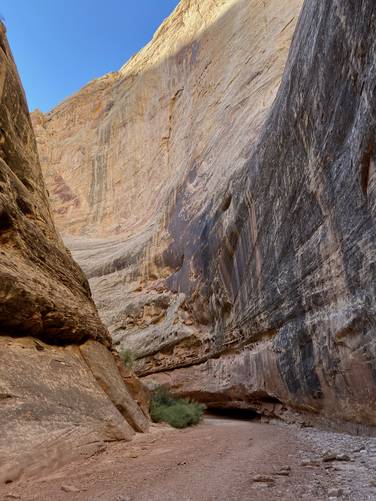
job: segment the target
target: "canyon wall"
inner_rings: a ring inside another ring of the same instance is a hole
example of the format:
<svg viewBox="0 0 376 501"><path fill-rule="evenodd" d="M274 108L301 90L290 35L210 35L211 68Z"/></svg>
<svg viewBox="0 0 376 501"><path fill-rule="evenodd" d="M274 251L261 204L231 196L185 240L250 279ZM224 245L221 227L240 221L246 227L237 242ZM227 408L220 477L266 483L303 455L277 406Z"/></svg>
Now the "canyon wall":
<svg viewBox="0 0 376 501"><path fill-rule="evenodd" d="M296 409L313 419L369 425L376 425L375 332L375 94L373 80L375 73L375 9L372 0L320 2L312 0L301 1L214 0L183 0L148 45L119 71L96 80L46 115L37 112L32 115L43 167L59 229L90 280L99 311L119 349L130 348L137 356L136 370L149 381L166 382L178 393L198 398L213 407L236 406L253 408L280 415Z"/></svg>
<svg viewBox="0 0 376 501"><path fill-rule="evenodd" d="M90 453L103 441L131 439L134 432L148 429L148 421L124 383L115 359L110 350L111 342L107 331L100 320L92 299L87 279L64 246L54 227L38 157L35 139L25 97L6 37L4 25L0 24L0 366L0 481L11 481L23 475L31 475L46 469L52 469L79 454Z"/></svg>

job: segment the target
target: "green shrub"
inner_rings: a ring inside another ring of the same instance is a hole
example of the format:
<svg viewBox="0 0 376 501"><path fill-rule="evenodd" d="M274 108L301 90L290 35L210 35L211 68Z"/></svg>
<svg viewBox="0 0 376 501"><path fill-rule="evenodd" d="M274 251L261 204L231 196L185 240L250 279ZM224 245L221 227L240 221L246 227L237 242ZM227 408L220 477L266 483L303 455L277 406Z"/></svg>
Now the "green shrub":
<svg viewBox="0 0 376 501"><path fill-rule="evenodd" d="M130 369L133 367L135 359L134 355L131 350L127 349L123 349L119 354L126 367Z"/></svg>
<svg viewBox="0 0 376 501"><path fill-rule="evenodd" d="M205 405L194 402L184 399L175 399L169 392L162 388L158 388L153 392L150 405L150 413L151 417L154 422L165 422L176 428L184 428L193 425L198 424L202 416L205 409Z"/></svg>

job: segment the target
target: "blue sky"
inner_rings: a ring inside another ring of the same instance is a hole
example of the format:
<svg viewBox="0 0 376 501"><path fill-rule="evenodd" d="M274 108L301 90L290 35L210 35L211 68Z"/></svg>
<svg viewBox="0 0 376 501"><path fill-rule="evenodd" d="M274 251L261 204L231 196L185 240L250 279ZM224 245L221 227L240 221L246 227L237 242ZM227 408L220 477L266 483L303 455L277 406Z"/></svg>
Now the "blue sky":
<svg viewBox="0 0 376 501"><path fill-rule="evenodd" d="M91 80L108 72L119 69L128 59L148 42L164 18L170 14L179 2L178 0L0 0L0 15L5 18L8 37L28 99L30 111L38 107L43 111L48 111Z"/></svg>

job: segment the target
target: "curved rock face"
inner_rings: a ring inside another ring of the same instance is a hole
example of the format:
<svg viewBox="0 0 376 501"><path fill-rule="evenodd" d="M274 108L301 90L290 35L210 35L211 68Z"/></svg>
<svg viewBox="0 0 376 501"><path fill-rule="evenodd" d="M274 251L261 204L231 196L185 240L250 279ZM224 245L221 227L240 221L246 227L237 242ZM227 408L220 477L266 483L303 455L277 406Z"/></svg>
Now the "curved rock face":
<svg viewBox="0 0 376 501"><path fill-rule="evenodd" d="M0 22L0 346L0 480L12 480L23 474L35 472L40 468L58 466L92 441L130 439L135 430L147 429L147 420L127 390L109 348L111 344L107 331L100 320L92 300L87 280L66 249L56 231L52 221L41 171L32 127L24 95L6 38L4 26Z"/></svg>
<svg viewBox="0 0 376 501"><path fill-rule="evenodd" d="M281 76L302 2L209 1L182 1L170 19L164 23L150 44L117 73L95 81L47 115L33 115L43 164L60 230L90 279L100 312L117 344L131 347L138 355L137 371L151 379L169 382L176 391L199 398L214 406L236 405L283 410L286 406L334 420L376 425L375 378L375 122L375 100L373 78L375 67L375 10L372 0L346 3L305 1L282 81Z"/></svg>
<svg viewBox="0 0 376 501"><path fill-rule="evenodd" d="M94 305L90 300L90 292L86 278L67 252L54 227L48 206L46 192L42 177L32 128L25 100L14 64L7 44L2 34L2 44L0 76L1 109L0 113L0 241L1 245L0 262L0 325L3 333L20 335L24 332L52 340L78 340L88 337L105 341L107 333L99 320Z"/></svg>

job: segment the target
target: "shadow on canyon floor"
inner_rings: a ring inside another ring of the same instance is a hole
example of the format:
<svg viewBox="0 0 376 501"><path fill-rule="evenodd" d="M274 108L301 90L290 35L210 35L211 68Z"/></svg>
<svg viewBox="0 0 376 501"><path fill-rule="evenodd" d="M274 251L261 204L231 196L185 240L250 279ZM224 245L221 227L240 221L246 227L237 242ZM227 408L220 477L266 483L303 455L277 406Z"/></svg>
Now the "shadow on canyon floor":
<svg viewBox="0 0 376 501"><path fill-rule="evenodd" d="M260 421L261 416L254 411L250 409L231 408L225 409L227 408L208 408L206 414L207 418L219 418L236 420L253 421Z"/></svg>

